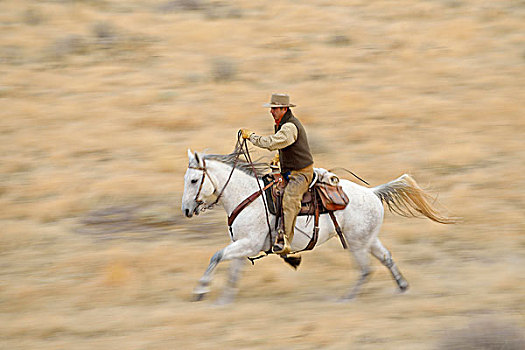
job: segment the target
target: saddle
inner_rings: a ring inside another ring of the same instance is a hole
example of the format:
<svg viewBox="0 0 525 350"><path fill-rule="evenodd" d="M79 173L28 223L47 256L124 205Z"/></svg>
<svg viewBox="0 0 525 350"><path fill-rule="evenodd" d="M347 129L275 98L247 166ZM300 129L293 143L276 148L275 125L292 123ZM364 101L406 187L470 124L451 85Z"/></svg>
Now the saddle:
<svg viewBox="0 0 525 350"><path fill-rule="evenodd" d="M308 215L314 217L314 228L312 236L309 243L303 250L312 250L317 243L319 230L319 218L320 214L329 214L344 249L347 249L347 245L341 229L337 222L334 211L344 209L350 201L340 186L334 186L324 183L318 182L316 176L314 179L310 185L308 190L303 196L301 203L301 209L299 215ZM282 199L286 185L285 178L279 173L266 174L263 178L264 184L264 188L253 193L241 202L232 212L229 216L227 221L230 231L233 237L232 228L233 222L242 210L248 206L264 192L266 197L266 201L269 212L278 218L282 217ZM283 220L276 220L276 230L278 225L282 225Z"/></svg>
<svg viewBox="0 0 525 350"><path fill-rule="evenodd" d="M314 216L314 230L309 243L304 250L309 250L313 249L318 240L319 224L319 215L328 213L333 222L344 249L347 249L347 245L341 230L333 213L335 211L345 209L349 201L341 186L335 186L317 181L317 177L314 173L314 178L307 191L303 196L301 203L301 209L298 216ZM286 181L280 173L272 173L264 176L263 179L265 186L265 194L269 212L278 217L282 217L282 200L286 185ZM282 226L282 220L276 220L276 227L278 221ZM271 183L276 183L272 187Z"/></svg>
<svg viewBox="0 0 525 350"><path fill-rule="evenodd" d="M333 211L345 209L350 200L340 186L335 186L319 182L314 178L307 192L305 192L301 201L301 210L298 215L301 216L310 215L314 215L317 206L320 214L324 214ZM272 173L264 176L263 179L265 185L269 184L273 181L276 185L269 187L265 191L269 211L274 215L278 215L286 185L286 181L280 173Z"/></svg>

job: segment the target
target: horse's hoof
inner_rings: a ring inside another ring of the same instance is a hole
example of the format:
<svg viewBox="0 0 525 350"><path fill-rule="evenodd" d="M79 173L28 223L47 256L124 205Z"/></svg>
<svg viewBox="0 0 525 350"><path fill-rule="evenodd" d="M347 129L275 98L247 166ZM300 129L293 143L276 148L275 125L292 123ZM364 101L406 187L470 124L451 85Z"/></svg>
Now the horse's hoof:
<svg viewBox="0 0 525 350"><path fill-rule="evenodd" d="M194 288L193 293L193 301L200 301L204 299L205 295L209 292L210 292L210 289L207 284L210 284L202 282Z"/></svg>
<svg viewBox="0 0 525 350"><path fill-rule="evenodd" d="M193 302L202 301L204 298L206 294L207 293L194 293L193 296L192 300Z"/></svg>
<svg viewBox="0 0 525 350"><path fill-rule="evenodd" d="M403 293L407 291L409 287L409 285L407 281L405 280L401 281L398 284L399 289L401 293Z"/></svg>

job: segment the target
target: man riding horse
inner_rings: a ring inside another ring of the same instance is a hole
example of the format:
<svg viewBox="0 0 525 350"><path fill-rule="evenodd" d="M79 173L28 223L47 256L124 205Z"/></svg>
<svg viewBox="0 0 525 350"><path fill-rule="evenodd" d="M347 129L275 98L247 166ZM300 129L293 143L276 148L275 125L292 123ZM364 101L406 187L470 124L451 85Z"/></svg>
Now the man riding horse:
<svg viewBox="0 0 525 350"><path fill-rule="evenodd" d="M268 136L259 136L247 129L242 129L242 137L252 142L255 146L273 151L279 150L273 161L274 165L280 162L281 173L287 181L282 202L284 230L279 229L276 240L272 248L273 253L284 255L290 252L293 238L296 219L301 207L301 200L313 178L313 158L309 146L305 129L300 122L293 114L290 108L296 105L291 104L289 96L285 94L272 94L271 101L263 106L269 107L275 122L275 134Z"/></svg>

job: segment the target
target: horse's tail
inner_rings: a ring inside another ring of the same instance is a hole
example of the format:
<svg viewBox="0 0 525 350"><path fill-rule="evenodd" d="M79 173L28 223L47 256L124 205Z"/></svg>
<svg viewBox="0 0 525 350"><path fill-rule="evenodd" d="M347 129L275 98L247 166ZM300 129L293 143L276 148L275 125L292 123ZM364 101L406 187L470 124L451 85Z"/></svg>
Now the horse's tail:
<svg viewBox="0 0 525 350"><path fill-rule="evenodd" d="M458 221L454 218L449 218L441 214L433 205L436 200L422 189L410 175L405 174L395 180L372 188L373 192L377 195L390 211L399 215L407 217L420 217L424 216L436 222L444 224L452 224Z"/></svg>

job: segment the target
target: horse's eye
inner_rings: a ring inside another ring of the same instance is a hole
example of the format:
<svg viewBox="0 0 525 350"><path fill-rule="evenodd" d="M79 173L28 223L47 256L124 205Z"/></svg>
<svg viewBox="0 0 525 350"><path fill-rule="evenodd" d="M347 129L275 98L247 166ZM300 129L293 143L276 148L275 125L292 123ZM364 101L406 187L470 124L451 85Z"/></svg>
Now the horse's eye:
<svg viewBox="0 0 525 350"><path fill-rule="evenodd" d="M197 183L198 180L196 179L192 179L194 180L191 180L192 185L193 184Z"/></svg>

